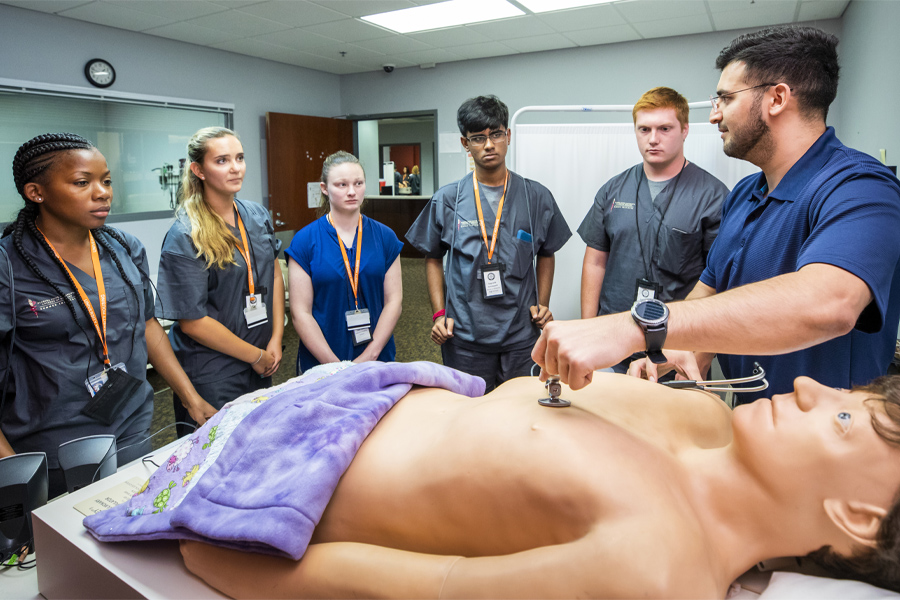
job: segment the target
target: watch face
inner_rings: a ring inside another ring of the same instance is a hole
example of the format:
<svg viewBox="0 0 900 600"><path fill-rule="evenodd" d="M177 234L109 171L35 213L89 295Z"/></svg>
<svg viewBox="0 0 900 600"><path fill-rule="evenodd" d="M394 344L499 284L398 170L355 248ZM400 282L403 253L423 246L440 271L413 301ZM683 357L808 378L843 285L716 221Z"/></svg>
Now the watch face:
<svg viewBox="0 0 900 600"><path fill-rule="evenodd" d="M650 325L662 324L668 317L668 307L661 301L654 299L648 299L636 302L632 308L632 312L633 316Z"/></svg>
<svg viewBox="0 0 900 600"><path fill-rule="evenodd" d="M85 74L90 83L98 87L104 88L112 85L116 79L115 71L111 64L101 59L93 59L85 65Z"/></svg>

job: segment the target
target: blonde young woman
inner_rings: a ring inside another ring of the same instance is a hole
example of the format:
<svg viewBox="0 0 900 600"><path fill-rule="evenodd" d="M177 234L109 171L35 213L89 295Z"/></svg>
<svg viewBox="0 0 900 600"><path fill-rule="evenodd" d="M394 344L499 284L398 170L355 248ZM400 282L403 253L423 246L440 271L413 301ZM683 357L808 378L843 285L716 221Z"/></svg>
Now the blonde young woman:
<svg viewBox="0 0 900 600"><path fill-rule="evenodd" d="M284 316L284 286L277 258L279 247L267 210L261 204L239 200L234 196L241 188L246 169L242 145L234 132L226 128L212 127L199 130L188 143L189 169L185 169L175 221L164 239L159 270L157 316L176 321L169 334L176 355L201 395L217 409L242 394L271 385L271 378L281 363ZM174 400L176 421L192 422L177 395ZM179 436L188 433L190 428L179 426Z"/></svg>
<svg viewBox="0 0 900 600"><path fill-rule="evenodd" d="M357 158L350 153L339 151L325 159L320 184L326 214L298 232L287 250L293 324L300 337L297 368L299 374L318 364L346 360L361 362L374 360L393 361L396 353L392 332L401 313L402 284L399 254L403 245L392 230L382 224L361 215L361 208L365 194L365 174Z"/></svg>

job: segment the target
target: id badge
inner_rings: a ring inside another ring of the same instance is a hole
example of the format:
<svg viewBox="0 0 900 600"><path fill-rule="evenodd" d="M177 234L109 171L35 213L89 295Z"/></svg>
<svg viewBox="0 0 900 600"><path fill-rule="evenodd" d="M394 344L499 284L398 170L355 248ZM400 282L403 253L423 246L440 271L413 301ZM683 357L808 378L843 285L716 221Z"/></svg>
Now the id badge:
<svg viewBox="0 0 900 600"><path fill-rule="evenodd" d="M368 328L370 325L370 315L368 309L364 308L362 309L346 311L345 316L348 330L351 330L364 327Z"/></svg>
<svg viewBox="0 0 900 600"><path fill-rule="evenodd" d="M97 394L109 378L109 369L105 369L89 377L84 382L92 398ZM124 363L118 363L110 368L123 371L127 373L126 367Z"/></svg>
<svg viewBox="0 0 900 600"><path fill-rule="evenodd" d="M484 265L478 270L481 276L483 296L486 299L501 298L504 294L504 289L501 272L503 266L499 264L490 264Z"/></svg>
<svg viewBox="0 0 900 600"><path fill-rule="evenodd" d="M142 385L142 381L129 375L121 363L99 374L101 379L105 379L98 390L92 394L92 399L81 409L82 413L108 426L115 422L128 402Z"/></svg>
<svg viewBox="0 0 900 600"><path fill-rule="evenodd" d="M636 279L636 290L635 301L657 298L663 289L659 283L644 278Z"/></svg>
<svg viewBox="0 0 900 600"><path fill-rule="evenodd" d="M369 326L350 329L354 346L357 346L369 343L372 339L371 330Z"/></svg>
<svg viewBox="0 0 900 600"><path fill-rule="evenodd" d="M266 307L262 294L246 295L246 306L244 310L244 315L248 328L253 328L268 322Z"/></svg>

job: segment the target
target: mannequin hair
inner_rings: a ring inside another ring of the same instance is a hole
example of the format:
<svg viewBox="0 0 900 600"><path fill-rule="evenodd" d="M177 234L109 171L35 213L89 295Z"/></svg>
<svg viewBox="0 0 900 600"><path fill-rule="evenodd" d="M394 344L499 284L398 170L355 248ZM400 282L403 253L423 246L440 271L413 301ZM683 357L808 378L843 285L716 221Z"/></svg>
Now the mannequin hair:
<svg viewBox="0 0 900 600"><path fill-rule="evenodd" d="M825 546L807 555L809 559L838 577L858 580L900 593L900 489L898 489L888 512L882 521L876 536L876 546L859 548L849 556L838 554L829 546ZM888 443L900 447L900 376L890 375L877 378L868 385L855 387L853 391L871 394L867 401L876 433ZM875 407L883 409L883 415Z"/></svg>
<svg viewBox="0 0 900 600"><path fill-rule="evenodd" d="M221 269L236 263L234 256L234 249L238 241L225 222L207 203L204 196L204 182L189 168L185 168L182 178L182 184L178 192L178 210L187 216L191 224L191 239L199 257L204 257L207 269L214 267ZM188 159L192 163L203 164L208 148L208 144L211 140L230 136L239 139L235 131L222 127L208 127L199 130L192 136L187 146Z"/></svg>
<svg viewBox="0 0 900 600"><path fill-rule="evenodd" d="M79 150L96 150L95 146L87 139L72 133L50 133L37 136L20 146L13 159L13 174L16 187L26 204L18 213L17 218L4 229L2 237L12 236L12 242L18 254L32 272L53 288L65 303L77 324L81 327L73 300L65 293L43 272L28 253L22 242L26 232L43 248L52 261L56 263L74 290L76 285L69 271L57 256L46 239L37 228L36 220L40 212L40 205L29 199L23 190L27 183L45 183L52 174L53 168L62 153ZM134 284L127 275L107 236L113 239L130 252L127 242L118 231L106 226L91 230L96 242L106 250L137 301L138 297ZM79 295L75 295L85 315L90 314Z"/></svg>

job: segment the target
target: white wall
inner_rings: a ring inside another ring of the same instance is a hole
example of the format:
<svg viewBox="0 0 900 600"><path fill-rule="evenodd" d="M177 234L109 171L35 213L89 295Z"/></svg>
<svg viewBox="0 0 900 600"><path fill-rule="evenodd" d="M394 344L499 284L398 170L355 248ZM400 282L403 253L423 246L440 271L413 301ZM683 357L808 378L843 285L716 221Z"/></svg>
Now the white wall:
<svg viewBox="0 0 900 600"><path fill-rule="evenodd" d="M900 38L897 34L897 27L900 23L900 3L893 0L854 0L843 16L843 36L838 50L842 61L838 97L842 107L837 132L843 143L879 158L879 149L887 149L887 165L900 165L900 118L897 113L900 102L900 78L897 74L900 67Z"/></svg>
<svg viewBox="0 0 900 600"><path fill-rule="evenodd" d="M378 195L379 191L380 169L381 161L379 153L379 129L377 120L369 120L357 122L357 137L359 158L364 168L366 179L366 195Z"/></svg>
<svg viewBox="0 0 900 600"><path fill-rule="evenodd" d="M91 58L106 58L116 69L115 91L228 103L234 105L234 127L242 139L248 166L241 197L267 204L267 181L265 161L265 115L266 111L332 117L340 101L339 76L214 49L8 6L0 4L0 77L89 88L83 73L84 64ZM145 226L134 224L122 229L135 229L150 253L157 253L167 226L163 222L148 222ZM0 165L6 174L0 180L11 186L8 167Z"/></svg>
<svg viewBox="0 0 900 600"><path fill-rule="evenodd" d="M554 104L633 104L644 91L656 86L669 86L681 92L692 102L706 100L715 90L719 75L714 66L716 55L735 37L747 29L658 39L440 64L433 69L403 68L390 73L374 72L342 76L340 84L343 114L366 114L438 109L438 134L452 133L457 147L459 134L456 122L456 110L465 99L480 94L496 94L508 105L511 113L524 106ZM439 147L440 186L452 182L465 174L465 154L448 153ZM597 122L598 116L587 114L524 115L520 123L561 122ZM841 37L841 20L826 20L812 24ZM604 114L598 118L608 122L630 121L630 114L612 116ZM841 109L840 99L832 106L830 121L837 122Z"/></svg>

